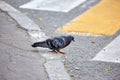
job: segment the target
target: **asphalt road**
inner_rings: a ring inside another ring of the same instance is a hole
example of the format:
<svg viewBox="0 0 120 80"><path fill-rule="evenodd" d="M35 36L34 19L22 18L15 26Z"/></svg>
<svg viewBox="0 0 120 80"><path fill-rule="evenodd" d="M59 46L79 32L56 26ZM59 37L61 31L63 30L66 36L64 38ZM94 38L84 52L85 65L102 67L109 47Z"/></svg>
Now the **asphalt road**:
<svg viewBox="0 0 120 80"><path fill-rule="evenodd" d="M63 59L65 60L64 63L66 68L68 72L71 76L73 80L120 80L120 64L116 63L92 61L90 61L98 52L110 42L118 35L120 34L120 32L117 32L115 35L111 36L86 36L74 34L73 35L75 38L75 42L72 42L71 45L64 49L62 50L66 52L66 58ZM95 0L89 0L84 3L85 4L80 5L74 9L67 13L59 12L48 11L40 10L21 9L18 7L30 1L28 0L3 0L5 1L13 6L17 9L24 13L29 17L37 24L38 24L43 31L50 37L52 37L58 35L68 35L66 34L57 33L56 30L57 29L62 26L64 25L73 19L77 16L83 13L87 10L89 9L99 1ZM40 18L43 20L38 20L38 18Z"/></svg>

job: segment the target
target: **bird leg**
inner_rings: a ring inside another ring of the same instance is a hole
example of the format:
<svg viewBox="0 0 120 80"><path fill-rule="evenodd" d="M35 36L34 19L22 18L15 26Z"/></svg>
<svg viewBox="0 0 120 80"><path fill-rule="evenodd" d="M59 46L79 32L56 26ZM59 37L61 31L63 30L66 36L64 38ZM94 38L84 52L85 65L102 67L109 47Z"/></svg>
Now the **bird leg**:
<svg viewBox="0 0 120 80"><path fill-rule="evenodd" d="M61 54L65 54L65 53L58 50L53 50L53 52L60 53Z"/></svg>

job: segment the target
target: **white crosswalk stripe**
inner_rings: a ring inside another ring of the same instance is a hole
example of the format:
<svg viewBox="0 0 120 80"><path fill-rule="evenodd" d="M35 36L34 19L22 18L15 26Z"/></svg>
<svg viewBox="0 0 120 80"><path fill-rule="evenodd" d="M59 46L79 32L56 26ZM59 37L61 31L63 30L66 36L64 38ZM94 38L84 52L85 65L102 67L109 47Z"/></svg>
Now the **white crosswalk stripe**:
<svg viewBox="0 0 120 80"><path fill-rule="evenodd" d="M87 0L33 0L19 7L22 8L32 9L39 10L45 10L52 11L63 12L67 12L81 4Z"/></svg>
<svg viewBox="0 0 120 80"><path fill-rule="evenodd" d="M102 50L92 59L94 60L103 61L107 62L111 62L120 63L120 35L116 38Z"/></svg>

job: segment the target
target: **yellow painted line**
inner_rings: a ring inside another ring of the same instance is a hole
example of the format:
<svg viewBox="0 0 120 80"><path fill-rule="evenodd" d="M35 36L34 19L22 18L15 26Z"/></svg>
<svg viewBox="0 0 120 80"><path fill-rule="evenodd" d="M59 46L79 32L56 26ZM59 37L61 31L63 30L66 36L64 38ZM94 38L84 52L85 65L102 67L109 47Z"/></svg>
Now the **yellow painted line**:
<svg viewBox="0 0 120 80"><path fill-rule="evenodd" d="M60 32L71 32L86 33L98 34L99 36L99 34L110 36L115 34L120 28L120 0L102 0L102 1L92 8L86 12L84 14L79 16L66 25L62 28L61 27Z"/></svg>

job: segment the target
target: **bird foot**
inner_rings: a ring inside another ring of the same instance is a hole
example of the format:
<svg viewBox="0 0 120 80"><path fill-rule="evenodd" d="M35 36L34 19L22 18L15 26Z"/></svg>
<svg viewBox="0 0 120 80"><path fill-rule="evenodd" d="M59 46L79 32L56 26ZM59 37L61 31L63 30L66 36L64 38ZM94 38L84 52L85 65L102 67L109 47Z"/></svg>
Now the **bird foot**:
<svg viewBox="0 0 120 80"><path fill-rule="evenodd" d="M59 53L64 55L66 53L62 52L59 52Z"/></svg>
<svg viewBox="0 0 120 80"><path fill-rule="evenodd" d="M49 52L61 53L59 54L65 54L65 53L57 50L53 50Z"/></svg>
<svg viewBox="0 0 120 80"><path fill-rule="evenodd" d="M61 54L65 54L65 53L57 50L53 50L53 52L60 53Z"/></svg>

